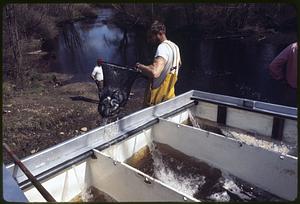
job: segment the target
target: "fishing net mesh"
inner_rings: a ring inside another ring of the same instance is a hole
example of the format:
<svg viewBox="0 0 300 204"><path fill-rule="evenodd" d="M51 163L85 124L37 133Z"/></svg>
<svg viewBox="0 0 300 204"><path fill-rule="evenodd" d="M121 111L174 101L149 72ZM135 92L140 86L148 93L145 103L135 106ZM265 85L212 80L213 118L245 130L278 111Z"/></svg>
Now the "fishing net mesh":
<svg viewBox="0 0 300 204"><path fill-rule="evenodd" d="M104 80L104 86L102 91L99 96L100 100L98 108L99 113L104 117L110 117L115 115L119 113L121 107L124 107L127 103L131 88L136 78L140 76L140 73L135 70L135 69L107 63L103 63L102 65Z"/></svg>

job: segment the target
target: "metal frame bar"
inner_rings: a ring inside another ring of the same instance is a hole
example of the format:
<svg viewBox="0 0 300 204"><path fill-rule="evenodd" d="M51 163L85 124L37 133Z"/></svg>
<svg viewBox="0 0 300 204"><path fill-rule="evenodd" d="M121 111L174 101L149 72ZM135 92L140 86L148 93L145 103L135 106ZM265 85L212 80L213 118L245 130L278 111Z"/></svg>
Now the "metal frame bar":
<svg viewBox="0 0 300 204"><path fill-rule="evenodd" d="M17 203L15 202L20 202L24 203L29 201L28 200L25 195L23 191L20 188L16 181L15 181L10 173L3 164L2 167L2 174L3 178L2 182L2 200L5 200L6 202Z"/></svg>
<svg viewBox="0 0 300 204"><path fill-rule="evenodd" d="M165 118L190 107L197 103L199 101L205 101L223 106L227 106L237 108L263 113L296 120L297 118L297 108L276 105L232 97L192 90L174 98L154 106L141 110L123 118L116 122L97 128L77 137L71 139L47 149L24 159L22 161L32 173L40 179L45 179L50 175L63 169L90 156L88 152L89 152L96 148L103 148L121 141L127 138L141 130L158 122L158 118ZM28 181L23 173L17 170L16 180L25 187L26 187ZM15 164L11 164L6 167L11 172L13 172L15 168ZM109 137L103 137L107 129L116 131L110 132Z"/></svg>
<svg viewBox="0 0 300 204"><path fill-rule="evenodd" d="M191 99L194 100L204 101L220 105L223 105L239 109L247 110L260 113L276 116L290 119L297 120L297 108L267 103L252 100L222 95L198 91L194 91L192 96Z"/></svg>
<svg viewBox="0 0 300 204"><path fill-rule="evenodd" d="M43 172L50 172L50 169L54 169L59 166L95 148L110 142L113 141L117 141L126 135L131 131L136 131L136 129L166 114L177 110L189 104L193 104L195 103L189 99L193 92L194 91L190 91L160 104L138 111L117 121L101 127L97 128L77 137L73 138L37 153L21 160L23 164L31 171L33 175L38 175L42 176ZM22 172L18 171L16 177L17 182L25 185L27 178ZM15 165L10 163L6 168L12 173Z"/></svg>
<svg viewBox="0 0 300 204"><path fill-rule="evenodd" d="M86 159L93 156L93 152L94 151L90 150L78 156L67 161L56 166L41 173L37 175L36 174L36 179L41 182L42 181L63 170L69 167ZM26 180L18 184L22 190L24 190L32 186L32 185L29 180Z"/></svg>
<svg viewBox="0 0 300 204"><path fill-rule="evenodd" d="M51 202L56 202L56 201L53 197L41 184L36 178L36 177L32 175L32 174L26 167L19 159L16 155L10 148L6 143L3 143L3 146L4 148L12 159L13 159L14 163L19 166L19 167L27 177L30 181L32 185L34 185L36 188L45 199L46 201Z"/></svg>
<svg viewBox="0 0 300 204"><path fill-rule="evenodd" d="M38 181L42 181L59 172L73 165L74 164L84 160L91 156L93 156L93 150L90 150L83 154L69 160L50 169L43 172L36 176L36 177ZM159 122L159 118L156 118L138 127L137 128L127 132L112 140L98 147L94 148L100 151L109 147L110 146L120 142L141 131L146 128L150 127L155 124ZM161 118L165 118L169 117L169 116L180 112L195 105L195 102L190 102L190 103L186 105L162 116ZM23 190L30 187L31 183L27 180L19 184L22 190Z"/></svg>

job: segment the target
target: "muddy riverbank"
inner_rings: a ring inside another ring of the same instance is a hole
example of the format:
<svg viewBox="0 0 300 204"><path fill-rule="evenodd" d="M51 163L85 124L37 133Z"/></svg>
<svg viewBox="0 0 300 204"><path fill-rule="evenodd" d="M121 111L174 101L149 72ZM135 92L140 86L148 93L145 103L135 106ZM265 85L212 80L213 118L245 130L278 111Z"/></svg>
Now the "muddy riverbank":
<svg viewBox="0 0 300 204"><path fill-rule="evenodd" d="M68 74L49 73L39 74L39 79L35 84L35 88L15 92L13 84L6 82L3 85L3 98L2 121L3 127L2 132L3 138L3 142L7 143L20 159L69 139L85 133L90 130L103 125L103 121L97 110L98 102L97 88L95 83L91 81L85 82L68 82L75 76ZM125 116L142 108L142 104L144 91L144 81L138 79L134 85L128 102L125 108L120 112L119 117ZM4 163L12 162L4 151ZM109 120L112 121L117 119L115 118Z"/></svg>

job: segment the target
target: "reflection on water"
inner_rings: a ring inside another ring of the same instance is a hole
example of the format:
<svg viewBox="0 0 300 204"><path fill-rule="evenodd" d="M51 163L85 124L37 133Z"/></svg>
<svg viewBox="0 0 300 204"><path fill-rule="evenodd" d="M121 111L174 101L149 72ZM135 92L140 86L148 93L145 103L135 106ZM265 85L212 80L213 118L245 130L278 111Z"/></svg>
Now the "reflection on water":
<svg viewBox="0 0 300 204"><path fill-rule="evenodd" d="M281 199L273 195L235 177L226 172L211 166L206 163L186 155L176 150L165 144L155 143L150 146L142 149L125 162L130 165L153 177L178 190L179 191L203 201L280 201Z"/></svg>
<svg viewBox="0 0 300 204"><path fill-rule="evenodd" d="M244 38L206 39L200 37L196 38L190 38L182 34L176 32L168 33L168 37L179 45L182 57L183 65L179 73L179 78L176 88L177 95L192 89L249 99L291 106L296 106L296 91L289 91L287 86L270 78L267 68L269 64L276 55L286 46L278 42L266 43L268 42L251 40ZM88 75L94 66L97 58L101 57L106 61L113 63L127 65L133 65L138 61L145 63L149 63L148 56L152 56L146 45L146 33L140 29L128 29L120 28L111 23L110 19L113 14L113 9L99 9L99 16L95 19L84 20L65 27L59 38L57 52L57 63L54 71L77 74L83 76L83 80L89 79ZM65 45L78 45L71 48ZM198 33L190 33L196 37Z"/></svg>
<svg viewBox="0 0 300 204"><path fill-rule="evenodd" d="M226 39L202 40L200 39L191 41L187 39L181 42L180 46L184 51L189 50L190 52L183 52L183 66L180 71L179 80L176 86L176 90L178 94L192 89L227 95L261 101L291 106L296 106L296 93L288 93L291 96L286 96L289 88L283 83L273 80L268 73L268 66L273 59L281 50L284 47L278 43L274 44L269 43L252 41L243 39ZM190 55L191 52L195 54Z"/></svg>
<svg viewBox="0 0 300 204"><path fill-rule="evenodd" d="M126 47L120 47L124 41L124 31L112 24L108 23L109 19L112 15L112 9L100 9L98 19L81 21L65 27L62 33L59 37L58 48L57 53L58 59L56 64L58 71L66 73L82 74L91 72L96 63L96 59L101 58L105 61L118 64L133 64L136 62L134 50L134 40L135 36L133 32L126 33Z"/></svg>

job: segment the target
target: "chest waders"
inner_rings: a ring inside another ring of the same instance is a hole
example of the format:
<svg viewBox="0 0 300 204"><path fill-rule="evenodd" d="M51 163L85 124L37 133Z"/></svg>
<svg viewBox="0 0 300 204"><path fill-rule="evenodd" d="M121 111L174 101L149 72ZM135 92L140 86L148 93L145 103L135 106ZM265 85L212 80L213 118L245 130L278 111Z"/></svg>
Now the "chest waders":
<svg viewBox="0 0 300 204"><path fill-rule="evenodd" d="M160 86L156 88L152 88L151 83L149 83L149 85L146 91L146 94L144 98L144 105L147 106L152 106L175 97L175 85L177 81L177 76L179 65L179 64L174 65L174 61L176 64L178 56L178 54L176 50L176 47L171 46L169 43L165 42L171 49L173 53L173 66L168 72L168 73L163 81L160 85Z"/></svg>
<svg viewBox="0 0 300 204"><path fill-rule="evenodd" d="M168 73L165 79L159 87L154 89L151 88L151 84L149 85L148 90L147 92L146 90L145 102L144 100L145 106L150 106L155 105L162 102L170 99L174 97L175 97L175 88L174 88L177 81L177 74L175 73Z"/></svg>

